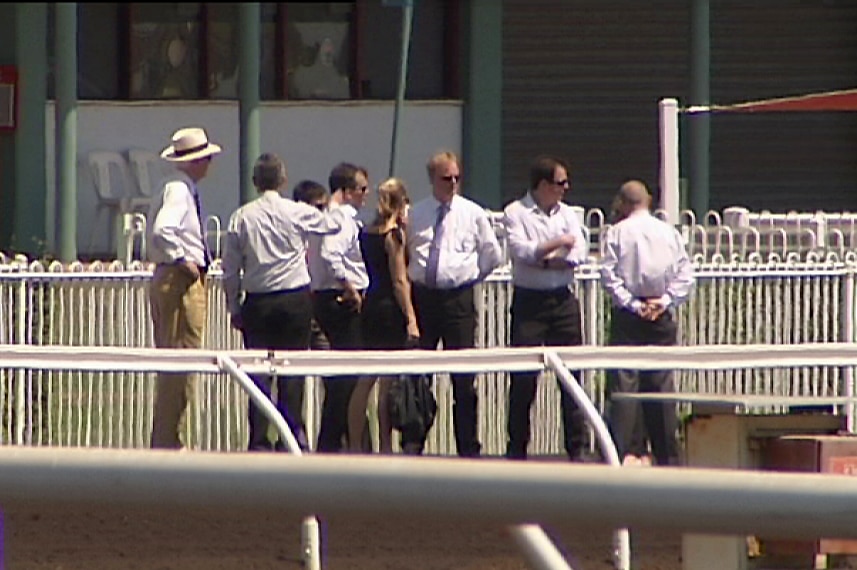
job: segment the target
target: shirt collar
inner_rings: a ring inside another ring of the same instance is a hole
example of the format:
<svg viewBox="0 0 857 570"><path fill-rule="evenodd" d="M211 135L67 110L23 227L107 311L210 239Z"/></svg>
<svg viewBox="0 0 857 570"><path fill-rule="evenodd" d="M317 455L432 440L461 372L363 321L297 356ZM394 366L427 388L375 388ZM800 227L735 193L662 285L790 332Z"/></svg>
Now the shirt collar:
<svg viewBox="0 0 857 570"><path fill-rule="evenodd" d="M522 203L528 210L542 213L549 216L555 214L559 211L560 205L559 203L555 204L551 209L550 212L546 213L537 205L532 195L532 191L527 191L526 195L521 199Z"/></svg>
<svg viewBox="0 0 857 570"><path fill-rule="evenodd" d="M356 209L350 204L343 203L341 204L335 205L335 207L341 209L343 213L347 214L351 218L356 218L358 213Z"/></svg>
<svg viewBox="0 0 857 570"><path fill-rule="evenodd" d="M433 209L437 210L436 209L443 205L443 203L437 200L437 198L432 194L430 197L432 201L433 205ZM448 209L451 211L455 203L459 198L458 194L454 194L452 198L448 204Z"/></svg>

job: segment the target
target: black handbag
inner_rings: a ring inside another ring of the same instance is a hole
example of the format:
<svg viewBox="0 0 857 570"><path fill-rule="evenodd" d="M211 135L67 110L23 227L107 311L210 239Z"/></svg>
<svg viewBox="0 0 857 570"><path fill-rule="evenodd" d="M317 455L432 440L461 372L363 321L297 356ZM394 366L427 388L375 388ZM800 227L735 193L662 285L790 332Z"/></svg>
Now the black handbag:
<svg viewBox="0 0 857 570"><path fill-rule="evenodd" d="M431 388L432 377L426 374L418 375L401 374L393 380L389 390L388 399L388 405L392 426L399 431L411 441L423 439L432 426L436 416L437 406L435 398Z"/></svg>

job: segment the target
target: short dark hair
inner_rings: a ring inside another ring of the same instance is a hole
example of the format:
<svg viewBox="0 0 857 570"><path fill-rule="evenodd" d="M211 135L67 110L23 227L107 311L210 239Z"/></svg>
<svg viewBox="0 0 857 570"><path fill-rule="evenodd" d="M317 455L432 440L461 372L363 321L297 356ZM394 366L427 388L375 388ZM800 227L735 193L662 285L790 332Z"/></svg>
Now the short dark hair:
<svg viewBox="0 0 857 570"><path fill-rule="evenodd" d="M561 167L568 173L569 169L566 162L558 158L551 156L539 156L531 162L530 173L530 188L535 189L542 180L553 182L555 173L556 167Z"/></svg>
<svg viewBox="0 0 857 570"><path fill-rule="evenodd" d="M293 189L293 200L309 204L313 204L326 197L327 193L327 189L321 184L312 180L301 180Z"/></svg>
<svg viewBox="0 0 857 570"><path fill-rule="evenodd" d="M272 190L278 190L286 180L286 168L284 163L275 153L263 153L257 160L254 166L252 179L254 184L259 191Z"/></svg>
<svg viewBox="0 0 857 570"><path fill-rule="evenodd" d="M361 172L361 168L350 163L343 162L338 164L331 170L328 181L331 192L344 188L354 188L357 184L356 179L356 175Z"/></svg>

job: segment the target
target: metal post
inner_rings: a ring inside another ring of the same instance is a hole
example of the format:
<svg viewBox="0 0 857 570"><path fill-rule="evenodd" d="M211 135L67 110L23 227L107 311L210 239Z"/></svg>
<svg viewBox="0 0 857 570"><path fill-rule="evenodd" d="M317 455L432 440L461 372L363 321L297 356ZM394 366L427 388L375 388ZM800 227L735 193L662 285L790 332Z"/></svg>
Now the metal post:
<svg viewBox="0 0 857 570"><path fill-rule="evenodd" d="M689 168L690 206L700 218L709 210L710 133L710 113L705 112L687 114ZM709 0L691 0L691 70L690 104L694 106L706 106L710 104L710 11Z"/></svg>
<svg viewBox="0 0 857 570"><path fill-rule="evenodd" d="M284 441L289 452L297 456L303 455L301 449L288 424L274 405L256 385L253 381L237 364L231 357L222 354L217 356L218 366L229 373L243 388L251 399L252 405L256 405L262 412L274 425L282 441ZM303 567L307 570L321 570L319 527L317 518L312 516L304 518L301 528Z"/></svg>
<svg viewBox="0 0 857 570"><path fill-rule="evenodd" d="M260 153L260 121L259 112L260 90L260 45L261 13L260 4L255 2L239 3L240 39L239 84L240 144L240 198L242 204L253 200L256 194L252 181L252 166Z"/></svg>
<svg viewBox="0 0 857 570"><path fill-rule="evenodd" d="M400 65L397 92L394 111L389 173L391 177L395 175L400 141L400 124L402 109L406 92L409 52L413 15L413 0L402 0L402 36L400 52Z"/></svg>
<svg viewBox="0 0 857 570"><path fill-rule="evenodd" d="M56 19L55 48L56 58L55 72L56 94L55 116L56 126L56 169L58 186L57 217L59 229L59 256L61 261L68 263L76 260L78 255L76 241L77 202L76 198L77 162L77 3L56 3ZM111 228L115 228L116 220L110 220Z"/></svg>
<svg viewBox="0 0 857 570"><path fill-rule="evenodd" d="M676 99L666 98L659 101L659 123L661 147L660 160L660 207L667 212L669 224L679 224L680 193L679 182L679 160L678 103Z"/></svg>
<svg viewBox="0 0 857 570"><path fill-rule="evenodd" d="M548 351L544 353L545 364L554 370L563 388L571 395L593 427L601 449L610 465L621 468L621 459L607 427L601 415L589 399L583 389L566 367L556 352ZM616 549L614 563L617 570L630 570L630 538L628 528L616 530L614 541Z"/></svg>
<svg viewBox="0 0 857 570"><path fill-rule="evenodd" d="M532 524L513 526L512 534L515 541L524 554L531 567L536 570L573 570L540 526Z"/></svg>
<svg viewBox="0 0 857 570"><path fill-rule="evenodd" d="M842 342L853 343L855 340L855 312L855 271L852 266L845 275L844 284L844 309L842 315ZM854 387L854 366L847 366L843 368L843 381L845 396L849 398L853 398L855 392ZM855 433L855 404L852 402L846 405L846 431L851 434Z"/></svg>
<svg viewBox="0 0 857 570"><path fill-rule="evenodd" d="M26 405L27 401L25 392L26 372L25 368L18 368L15 373L16 382L15 389L14 441L15 445L23 445L24 441L23 437L26 421ZM22 345L26 344L27 336L27 280L22 279L19 283L15 314L16 322L16 344Z"/></svg>

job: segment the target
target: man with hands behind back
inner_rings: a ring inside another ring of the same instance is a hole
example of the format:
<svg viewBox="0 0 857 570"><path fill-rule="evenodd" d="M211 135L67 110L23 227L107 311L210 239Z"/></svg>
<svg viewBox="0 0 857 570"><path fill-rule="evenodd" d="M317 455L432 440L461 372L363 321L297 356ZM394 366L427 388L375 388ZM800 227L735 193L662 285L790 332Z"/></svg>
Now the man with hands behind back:
<svg viewBox="0 0 857 570"><path fill-rule="evenodd" d="M650 213L651 197L645 185L636 179L622 185L613 204L619 221L607 230L601 264L601 283L613 301L609 345L649 345L672 346L678 342L674 308L687 300L695 283L692 266L686 252L682 238L676 229ZM675 405L614 399L610 397L608 419L621 459L632 449L640 410L651 442L653 454L658 465L674 465L678 463L677 424ZM608 370L608 394L619 392L670 392L674 390L672 372L668 370L654 371Z"/></svg>

